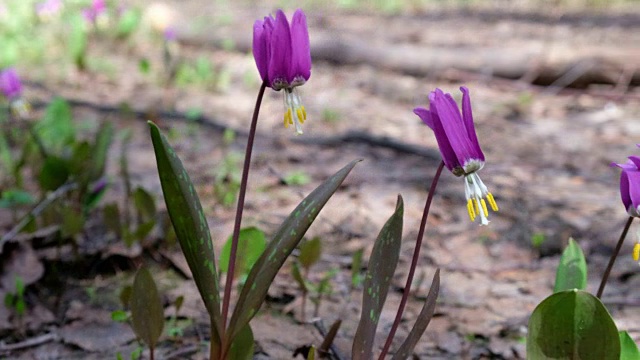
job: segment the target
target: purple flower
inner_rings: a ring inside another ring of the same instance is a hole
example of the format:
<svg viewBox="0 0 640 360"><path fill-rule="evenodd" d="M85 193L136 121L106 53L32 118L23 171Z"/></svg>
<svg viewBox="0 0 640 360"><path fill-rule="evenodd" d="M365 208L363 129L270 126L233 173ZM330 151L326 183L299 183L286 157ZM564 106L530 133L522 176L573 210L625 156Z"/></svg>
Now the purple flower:
<svg viewBox="0 0 640 360"><path fill-rule="evenodd" d="M0 90L5 97L11 101L12 101L20 97L22 92L22 85L20 80L14 68L6 68L0 72Z"/></svg>
<svg viewBox="0 0 640 360"><path fill-rule="evenodd" d="M36 14L42 19L47 19L53 17L61 11L63 5L62 0L48 0L41 2L36 5Z"/></svg>
<svg viewBox="0 0 640 360"><path fill-rule="evenodd" d="M295 90L297 86L303 85L311 76L311 59L309 38L306 17L303 11L298 9L294 14L290 25L283 11L278 9L275 19L269 15L262 20L258 20L254 23L253 34L253 54L262 80L275 91L284 90L284 100L285 108L284 123L285 127L294 124L297 133L302 134L301 124L306 120L306 112L299 96Z"/></svg>
<svg viewBox="0 0 640 360"><path fill-rule="evenodd" d="M93 24L97 22L98 17L103 14L106 10L106 5L105 0L94 0L91 5L87 8L83 10L83 15L87 21Z"/></svg>
<svg viewBox="0 0 640 360"><path fill-rule="evenodd" d="M437 89L429 94L430 105L429 110L422 108L415 108L414 113L420 117L424 123L433 130L445 165L455 176L464 176L468 212L473 222L479 214L482 226L488 224L488 210L486 202L488 202L493 211L498 211L498 207L493 196L481 180L477 172L484 167L485 157L479 145L473 121L469 91L466 87L460 87L463 94L462 105L462 115L452 95Z"/></svg>
<svg viewBox="0 0 640 360"><path fill-rule="evenodd" d="M636 156L629 156L626 164L620 164L612 163L611 166L616 166L622 169L620 180L620 188L621 198L626 210L630 216L640 217L640 157Z"/></svg>

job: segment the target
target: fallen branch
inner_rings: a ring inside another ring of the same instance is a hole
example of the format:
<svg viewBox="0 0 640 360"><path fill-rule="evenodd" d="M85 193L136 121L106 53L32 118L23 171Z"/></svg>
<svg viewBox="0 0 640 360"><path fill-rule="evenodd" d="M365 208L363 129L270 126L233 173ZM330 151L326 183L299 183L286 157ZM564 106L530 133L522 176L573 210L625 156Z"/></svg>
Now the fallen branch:
<svg viewBox="0 0 640 360"><path fill-rule="evenodd" d="M25 349L31 347L38 346L48 342L57 340L60 337L55 333L49 333L31 338L17 343L7 344L0 342L0 353L8 352Z"/></svg>

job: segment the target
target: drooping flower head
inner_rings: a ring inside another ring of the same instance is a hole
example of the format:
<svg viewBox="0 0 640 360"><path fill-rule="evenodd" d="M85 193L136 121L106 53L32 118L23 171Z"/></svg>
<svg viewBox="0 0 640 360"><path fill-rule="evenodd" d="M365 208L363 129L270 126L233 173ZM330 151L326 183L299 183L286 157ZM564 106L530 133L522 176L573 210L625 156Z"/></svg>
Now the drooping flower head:
<svg viewBox="0 0 640 360"><path fill-rule="evenodd" d="M297 133L302 134L301 124L306 120L306 111L295 88L302 85L311 77L311 64L310 45L306 17L303 11L298 9L294 14L290 25L285 14L282 10L277 10L275 18L268 16L262 20L258 20L254 23L253 34L253 53L259 73L262 79L268 86L277 91L284 90L284 103L285 107L284 126L294 125Z"/></svg>
<svg viewBox="0 0 640 360"><path fill-rule="evenodd" d="M22 84L18 75L14 68L6 68L0 72L0 90L7 99L11 101L16 99L20 97L22 92Z"/></svg>
<svg viewBox="0 0 640 360"><path fill-rule="evenodd" d="M485 158L478 141L473 121L469 91L466 87L460 87L463 94L462 105L462 115L452 95L437 89L429 94L430 105L429 110L422 108L415 108L414 113L420 117L424 123L433 130L445 165L455 176L464 176L468 212L473 222L479 215L482 226L488 224L488 212L487 201L493 211L499 211L493 196L481 180L477 172L483 168L485 162Z"/></svg>
<svg viewBox="0 0 640 360"><path fill-rule="evenodd" d="M627 162L623 164L613 163L610 165L618 167L622 170L620 178L620 193L623 204L628 214L633 217L640 217L640 157L636 156L629 156ZM635 261L640 261L640 234L633 249L632 255ZM640 143L636 146L640 147Z"/></svg>

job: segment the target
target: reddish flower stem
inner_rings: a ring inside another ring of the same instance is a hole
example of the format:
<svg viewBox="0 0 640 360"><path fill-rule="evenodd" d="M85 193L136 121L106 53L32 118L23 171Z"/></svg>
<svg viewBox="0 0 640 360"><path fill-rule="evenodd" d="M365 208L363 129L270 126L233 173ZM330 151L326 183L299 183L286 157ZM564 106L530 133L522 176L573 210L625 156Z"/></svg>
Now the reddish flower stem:
<svg viewBox="0 0 640 360"><path fill-rule="evenodd" d="M412 260L408 276L401 301L393 324L378 360L383 360L388 352L392 342L393 338L401 320L403 312L407 302L415 273L426 226L426 223L433 197L442 171L444 167L444 162L441 161L431 184L427 198L415 246Z"/></svg>
<svg viewBox="0 0 640 360"><path fill-rule="evenodd" d="M628 232L629 229L634 217L629 217L626 223L622 233L607 266L604 273L596 295L598 299L601 299L605 286L613 266Z"/></svg>
<svg viewBox="0 0 640 360"><path fill-rule="evenodd" d="M241 222L243 211L250 167L253 146L256 130L258 117L261 104L267 83L263 82L261 86L257 97L249 133L247 142L243 170L238 198L237 208L234 227L230 254L229 265L225 285L222 309L222 326L223 332L226 330L230 299L234 275ZM224 335L221 337L224 339Z"/></svg>

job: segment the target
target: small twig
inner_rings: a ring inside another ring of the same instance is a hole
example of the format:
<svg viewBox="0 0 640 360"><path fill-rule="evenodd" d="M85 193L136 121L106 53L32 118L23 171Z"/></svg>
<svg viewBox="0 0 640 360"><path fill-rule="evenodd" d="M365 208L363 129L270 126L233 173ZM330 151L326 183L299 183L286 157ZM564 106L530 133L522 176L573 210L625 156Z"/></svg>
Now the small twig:
<svg viewBox="0 0 640 360"><path fill-rule="evenodd" d="M328 338L328 334L329 334L333 331L337 332L337 328L341 324L335 325L339 322L334 323L334 324L328 333L325 327L323 320L318 317L311 322L325 340L322 345L321 348L325 347L325 342ZM342 356L342 355L338 350L332 340L329 347L333 356L337 360L345 360L346 358ZM335 334L333 334L333 338L335 338ZM336 328L334 331L334 327Z"/></svg>
<svg viewBox="0 0 640 360"><path fill-rule="evenodd" d="M53 202L68 192L78 188L78 183L68 183L63 185L54 191L49 193L43 200L30 211L8 232L0 238L0 254L2 254L4 244L14 238L31 220L39 215Z"/></svg>
<svg viewBox="0 0 640 360"><path fill-rule="evenodd" d="M49 333L31 338L20 342L9 344L5 344L0 341L0 352L7 352L14 351L36 346L41 345L48 342L53 341L58 339L58 335L55 333Z"/></svg>

